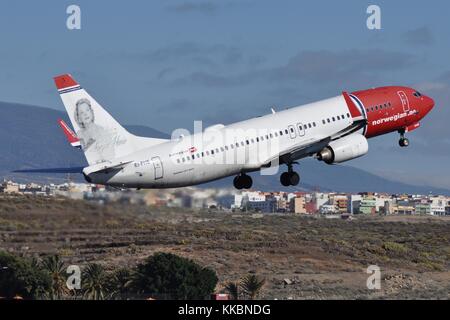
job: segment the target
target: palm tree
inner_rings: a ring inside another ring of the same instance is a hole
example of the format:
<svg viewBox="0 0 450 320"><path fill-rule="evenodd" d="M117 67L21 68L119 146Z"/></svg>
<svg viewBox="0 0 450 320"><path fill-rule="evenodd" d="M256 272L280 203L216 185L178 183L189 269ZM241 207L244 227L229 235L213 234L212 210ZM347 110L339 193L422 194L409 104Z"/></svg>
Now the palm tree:
<svg viewBox="0 0 450 320"><path fill-rule="evenodd" d="M229 282L225 285L225 289L229 294L230 295L232 300L238 300L239 298L239 287L238 283L234 282Z"/></svg>
<svg viewBox="0 0 450 320"><path fill-rule="evenodd" d="M265 279L261 279L261 280L255 275L248 275L241 280L241 287L244 292L249 296L250 300L252 300L256 299L265 283Z"/></svg>
<svg viewBox="0 0 450 320"><path fill-rule="evenodd" d="M133 278L134 276L130 269L123 268L114 272L111 277L111 282L109 288L110 293L111 291L111 296L114 297L122 298L128 294L133 283Z"/></svg>
<svg viewBox="0 0 450 320"><path fill-rule="evenodd" d="M87 267L83 270L82 283L83 293L85 298L95 300L104 300L107 293L107 287L106 274L104 269L101 265L93 263L86 266Z"/></svg>
<svg viewBox="0 0 450 320"><path fill-rule="evenodd" d="M66 271L64 263L58 255L53 255L45 258L42 262L42 266L43 270L49 273L51 277L52 282L48 294L49 299L54 300L59 299L66 294L68 294L69 290L66 283L67 278L66 275Z"/></svg>

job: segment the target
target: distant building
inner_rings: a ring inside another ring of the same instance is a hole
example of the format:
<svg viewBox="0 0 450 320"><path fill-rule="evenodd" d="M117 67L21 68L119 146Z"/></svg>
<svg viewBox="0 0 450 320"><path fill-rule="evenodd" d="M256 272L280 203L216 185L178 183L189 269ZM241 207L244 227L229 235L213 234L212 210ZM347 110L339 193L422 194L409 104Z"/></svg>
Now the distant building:
<svg viewBox="0 0 450 320"><path fill-rule="evenodd" d="M306 206L305 198L302 196L301 196L291 199L290 203L291 205L290 211L296 214L305 214L307 213Z"/></svg>
<svg viewBox="0 0 450 320"><path fill-rule="evenodd" d="M2 185L3 192L7 194L18 194L20 193L19 184L15 183L11 181L4 181Z"/></svg>
<svg viewBox="0 0 450 320"><path fill-rule="evenodd" d="M436 215L441 216L445 215L446 211L446 206L448 202L447 201L446 197L440 196L433 196L431 197L430 198L430 214L432 215Z"/></svg>
<svg viewBox="0 0 450 320"><path fill-rule="evenodd" d="M393 212L394 214L405 215L410 215L415 214L415 208L412 202L404 197L402 197L399 201L398 199L396 203L393 207Z"/></svg>
<svg viewBox="0 0 450 320"><path fill-rule="evenodd" d="M427 215L431 214L431 205L428 203L417 203L415 206L415 213L418 214Z"/></svg>
<svg viewBox="0 0 450 320"><path fill-rule="evenodd" d="M325 204L321 206L319 212L322 214L334 214L338 213L338 211L335 205L333 205Z"/></svg>
<svg viewBox="0 0 450 320"><path fill-rule="evenodd" d="M315 203L316 207L316 211L320 211L320 208L324 205L329 203L329 195L330 194L317 192L313 194L313 202Z"/></svg>
<svg viewBox="0 0 450 320"><path fill-rule="evenodd" d="M376 200L373 198L365 197L357 203L357 212L360 214L376 214Z"/></svg>

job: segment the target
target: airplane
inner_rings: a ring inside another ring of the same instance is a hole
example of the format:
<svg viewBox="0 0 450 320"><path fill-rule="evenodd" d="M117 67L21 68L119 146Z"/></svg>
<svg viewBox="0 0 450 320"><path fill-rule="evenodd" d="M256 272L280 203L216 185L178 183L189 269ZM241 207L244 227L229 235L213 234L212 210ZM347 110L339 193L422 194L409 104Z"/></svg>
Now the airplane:
<svg viewBox="0 0 450 320"><path fill-rule="evenodd" d="M142 137L131 134L124 128L68 74L55 77L54 81L74 129L75 133L64 122L60 123L70 142L75 145L80 144L89 166L80 168L68 168L21 170L15 172L55 172L82 173L88 182L122 188L173 188L197 185L234 175L233 185L237 189L250 189L253 184L250 172L277 172L277 168L286 165L287 170L280 175L280 183L286 187L299 185L300 177L293 167L300 159L311 157L330 165L344 162L366 155L369 149L368 139L377 136L397 131L400 136L399 145L406 148L410 143L405 134L419 128L420 122L435 106L433 99L412 88L401 86L388 86L341 94L331 98L279 111L272 110L270 114L227 125L217 124L191 134L165 139Z"/></svg>

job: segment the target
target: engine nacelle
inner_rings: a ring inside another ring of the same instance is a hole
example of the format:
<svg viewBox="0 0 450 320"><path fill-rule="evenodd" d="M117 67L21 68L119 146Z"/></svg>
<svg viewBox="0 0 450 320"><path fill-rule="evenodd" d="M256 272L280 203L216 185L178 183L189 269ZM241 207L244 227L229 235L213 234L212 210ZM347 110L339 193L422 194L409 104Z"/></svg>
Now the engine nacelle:
<svg viewBox="0 0 450 320"><path fill-rule="evenodd" d="M360 157L368 153L369 148L367 139L363 135L356 133L331 142L327 147L326 147L317 154L317 158L319 161L323 161L328 164L340 163L343 162Z"/></svg>

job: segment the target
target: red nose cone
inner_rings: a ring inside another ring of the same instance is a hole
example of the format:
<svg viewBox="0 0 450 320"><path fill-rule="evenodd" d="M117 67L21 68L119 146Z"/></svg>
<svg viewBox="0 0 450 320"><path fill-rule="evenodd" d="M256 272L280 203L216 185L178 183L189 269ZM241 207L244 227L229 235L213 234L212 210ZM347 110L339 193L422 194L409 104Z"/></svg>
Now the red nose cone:
<svg viewBox="0 0 450 320"><path fill-rule="evenodd" d="M434 108L435 104L434 100L431 98L427 96L426 96L424 100L425 108L427 113L431 111Z"/></svg>

